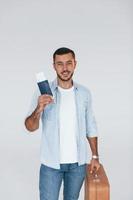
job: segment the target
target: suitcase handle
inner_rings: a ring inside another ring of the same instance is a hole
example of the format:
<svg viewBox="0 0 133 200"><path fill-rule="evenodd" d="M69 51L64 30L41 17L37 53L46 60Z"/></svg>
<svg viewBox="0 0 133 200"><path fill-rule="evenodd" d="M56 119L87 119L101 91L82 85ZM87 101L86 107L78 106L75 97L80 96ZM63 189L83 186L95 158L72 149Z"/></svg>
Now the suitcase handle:
<svg viewBox="0 0 133 200"><path fill-rule="evenodd" d="M95 182L100 182L100 178L98 172L100 168L99 167L98 171L93 171L92 175L94 183ZM101 167L101 166L100 165L100 167Z"/></svg>
<svg viewBox="0 0 133 200"><path fill-rule="evenodd" d="M93 173L93 181L96 182L100 182L100 179L97 173Z"/></svg>

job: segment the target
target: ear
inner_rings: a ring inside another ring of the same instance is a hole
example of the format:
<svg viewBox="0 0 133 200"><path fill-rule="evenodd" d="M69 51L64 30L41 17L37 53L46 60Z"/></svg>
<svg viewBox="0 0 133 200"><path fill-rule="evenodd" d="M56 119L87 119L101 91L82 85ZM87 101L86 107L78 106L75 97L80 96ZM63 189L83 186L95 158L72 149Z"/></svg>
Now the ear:
<svg viewBox="0 0 133 200"><path fill-rule="evenodd" d="M53 67L55 70L55 64L53 62Z"/></svg>
<svg viewBox="0 0 133 200"><path fill-rule="evenodd" d="M77 64L77 63L76 59L74 62L75 64L75 69Z"/></svg>

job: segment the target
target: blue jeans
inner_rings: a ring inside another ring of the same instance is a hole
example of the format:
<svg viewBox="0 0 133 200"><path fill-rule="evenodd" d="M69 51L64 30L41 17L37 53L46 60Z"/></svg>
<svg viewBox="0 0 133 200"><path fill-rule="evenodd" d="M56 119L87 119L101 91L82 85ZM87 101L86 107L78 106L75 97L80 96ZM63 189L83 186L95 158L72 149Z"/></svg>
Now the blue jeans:
<svg viewBox="0 0 133 200"><path fill-rule="evenodd" d="M63 180L64 185L63 192L64 200L78 200L80 192L80 190L84 181L86 173L86 164L85 164L78 166L78 163L72 163L68 164L60 164L60 169L55 169L47 166L43 164L41 164L40 171L39 184L40 196L40 200L58 200L59 196L60 189L62 181Z"/></svg>

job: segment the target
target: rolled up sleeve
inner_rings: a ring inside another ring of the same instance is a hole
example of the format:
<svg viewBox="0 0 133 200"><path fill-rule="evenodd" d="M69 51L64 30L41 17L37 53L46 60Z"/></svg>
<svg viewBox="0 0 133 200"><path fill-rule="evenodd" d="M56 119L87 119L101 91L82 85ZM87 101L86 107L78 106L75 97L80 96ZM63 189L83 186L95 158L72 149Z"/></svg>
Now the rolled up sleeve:
<svg viewBox="0 0 133 200"><path fill-rule="evenodd" d="M89 137L98 137L98 133L97 126L95 118L92 107L92 97L90 91L88 90L87 100L86 109L86 117L85 115L86 119L86 136Z"/></svg>
<svg viewBox="0 0 133 200"><path fill-rule="evenodd" d="M39 88L35 89L35 90L32 96L30 106L27 113L26 112L26 117L30 116L35 109L36 109L38 102L38 98L40 95L40 91L37 89Z"/></svg>

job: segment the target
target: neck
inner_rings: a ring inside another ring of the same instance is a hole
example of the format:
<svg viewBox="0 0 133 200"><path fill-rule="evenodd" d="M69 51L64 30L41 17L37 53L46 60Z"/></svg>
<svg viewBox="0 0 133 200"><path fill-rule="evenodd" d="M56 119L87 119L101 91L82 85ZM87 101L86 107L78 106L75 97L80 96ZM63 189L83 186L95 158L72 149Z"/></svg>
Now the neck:
<svg viewBox="0 0 133 200"><path fill-rule="evenodd" d="M68 80L69 81L64 81L58 78L57 77L58 84L59 86L65 89L68 89L72 87L73 83L72 79Z"/></svg>

